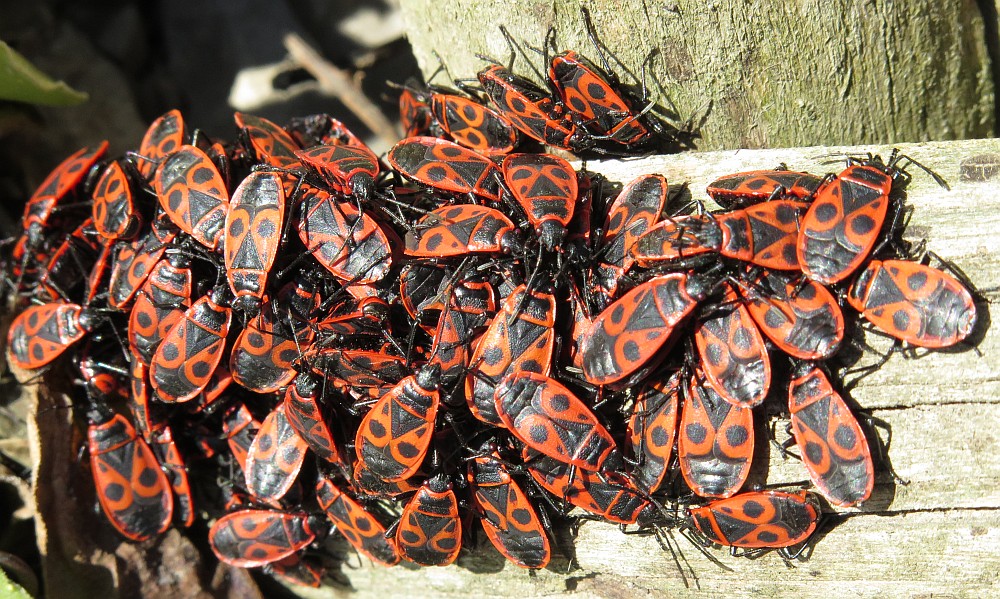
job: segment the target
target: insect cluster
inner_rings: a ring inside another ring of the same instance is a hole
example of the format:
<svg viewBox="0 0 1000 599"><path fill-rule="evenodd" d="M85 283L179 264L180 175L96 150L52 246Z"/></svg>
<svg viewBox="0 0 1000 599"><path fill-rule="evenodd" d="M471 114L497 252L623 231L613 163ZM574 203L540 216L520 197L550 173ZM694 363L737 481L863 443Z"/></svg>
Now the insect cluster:
<svg viewBox="0 0 1000 599"><path fill-rule="evenodd" d="M7 265L19 313L8 335L8 360L19 369L41 370L68 353L80 375L79 412L87 432L90 468L104 514L121 535L139 542L202 517L212 522L208 540L219 559L239 567L262 567L297 584L320 584L330 526L359 552L384 565L453 563L478 522L496 549L519 567L543 568L553 555L552 522L577 507L596 519L648 529L680 528L699 541L755 551L803 545L815 529L822 509L817 495L803 491L744 491L754 447L754 409L770 395L787 394L793 436L817 492L834 506L857 506L871 494L875 471L865 434L821 365L845 343L844 307L852 307L874 326L913 346L942 347L957 344L974 328L975 306L967 288L947 272L906 259L886 216L901 214L902 157L853 159L843 171L823 177L777 169L721 177L707 192L724 209L709 213L697 202L678 207L663 176L644 174L613 193L611 184L551 153L515 151L523 136L571 151L630 153L658 147L666 134L598 68L568 51L550 60L554 97L494 64L478 75L492 109L472 97L406 87L400 102L407 136L381 160L335 118L319 114L282 125L237 112L238 139L229 143L189 133L179 111L157 118L135 151L111 160L105 144L83 149L61 163L30 199ZM771 375L790 366L790 381Z"/></svg>

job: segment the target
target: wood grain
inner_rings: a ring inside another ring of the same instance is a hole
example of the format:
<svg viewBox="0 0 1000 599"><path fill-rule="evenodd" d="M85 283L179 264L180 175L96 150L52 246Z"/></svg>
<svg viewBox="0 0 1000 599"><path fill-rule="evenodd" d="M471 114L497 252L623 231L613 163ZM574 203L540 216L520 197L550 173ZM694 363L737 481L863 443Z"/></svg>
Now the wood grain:
<svg viewBox="0 0 1000 599"><path fill-rule="evenodd" d="M549 570L533 573L483 558L460 557L457 566L419 570L398 567L392 570L368 564L347 572L354 592L339 589L299 592L306 597L377 597L381 599L416 597L531 597L558 596L615 598L658 597L738 599L768 597L794 597L803 599L912 597L994 597L1000 589L997 549L1000 538L1000 516L996 510L946 510L911 513L890 517L868 515L845 518L818 543L809 561L788 567L774 555L751 561L715 552L725 568L710 561L683 538L677 539L685 576L652 536L625 536L613 527L588 523L582 527L576 541L578 569L566 574Z"/></svg>
<svg viewBox="0 0 1000 599"><path fill-rule="evenodd" d="M420 570L400 567L389 570L361 560L362 566L341 571L352 587L351 597L459 597L571 595L575 597L788 597L826 599L830 597L983 597L1000 595L1000 389L1000 333L993 327L979 331L977 348L952 352L933 352L912 360L896 354L878 372L859 381L849 394L854 403L892 426L892 443L887 456L907 485L897 485L884 470L878 477L874 495L864 507L827 514L810 560L788 567L774 554L755 560L732 558L721 550L709 550L726 568L713 563L682 536L668 537L683 567L650 535L623 534L617 527L585 521L572 545L577 559L572 570L564 557L542 572L530 573L504 562L480 533L478 550L463 552L456 566ZM992 169L972 168L972 157L993 156L1000 165L1000 139L898 145L901 152L930 167L948 180L951 190L942 189L915 166L905 201L914 208L907 235L910 240L926 239L927 247L965 271L987 299L997 299L1000 285L1000 175L973 181ZM877 153L887 156L892 147L826 147L779 150L731 151L588 163L587 167L623 184L640 173L663 172L679 194L686 187L694 199L705 199L705 185L723 174L787 164L792 168L821 173L843 168L831 155ZM756 460L757 483L772 485L807 480L803 466L762 441ZM341 587L301 593L309 597L349 596ZM980 329L988 324L991 304L979 303ZM785 440L784 419L775 420L776 440ZM757 432L765 439L764 418L760 418Z"/></svg>

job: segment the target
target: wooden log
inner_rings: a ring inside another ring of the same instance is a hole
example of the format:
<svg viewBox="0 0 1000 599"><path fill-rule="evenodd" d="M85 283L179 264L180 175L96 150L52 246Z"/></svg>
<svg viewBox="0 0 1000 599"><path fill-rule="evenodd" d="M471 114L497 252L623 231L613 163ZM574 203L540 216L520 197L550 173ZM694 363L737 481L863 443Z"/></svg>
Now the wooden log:
<svg viewBox="0 0 1000 599"><path fill-rule="evenodd" d="M381 568L363 559L359 568L342 570L357 598L426 596L463 597L579 595L585 597L748 597L794 596L798 598L920 596L986 597L1000 595L1000 459L1000 388L1000 332L988 325L991 303L979 303L980 324L976 349L930 353L914 360L895 355L875 373L859 381L849 394L855 402L892 426L891 464L908 485L895 484L888 472L880 472L872 499L861 509L831 510L822 526L810 559L789 568L774 554L755 560L729 557L723 549L708 550L725 567L720 567L677 533L665 535L675 554L665 551L652 535L623 534L616 526L584 521L575 539L559 539L576 553L573 565L563 556L544 571L529 573L503 561L480 533L478 550L463 552L456 565L440 569ZM965 271L988 300L996 300L1000 286L1000 139L898 145L901 152L930 167L948 180L951 190L942 189L915 166L905 200L914 209L906 236L911 241L926 239L927 247ZM694 199L707 199L703 191L708 182L727 173L773 167L783 162L795 169L821 173L841 170L842 162L830 163L832 154L890 153L891 147L826 147L795 149L698 153L620 161L588 162L587 167L623 183L642 173L663 172L679 193L686 185ZM758 483L773 485L808 480L803 466L764 442L764 419L760 417L757 463ZM298 591L309 598L339 596L340 590ZM778 441L784 439L784 419L775 422Z"/></svg>
<svg viewBox="0 0 1000 599"><path fill-rule="evenodd" d="M811 144L884 143L893 140L959 139L992 135L996 116L987 35L996 35L995 14L984 16L974 2L923 0L905 3L863 3L847 0L812 3L782 2L710 2L682 0L667 3L638 0L590 0L586 2L531 0L400 0L409 39L425 76L440 66L433 52L439 53L454 78L471 78L484 66L477 52L506 64L511 51L498 26L504 25L518 42L540 48L550 27L556 30L559 50L575 50L600 63L587 36L579 6L589 6L600 40L621 64L615 70L635 74L622 79L639 87L643 62L654 48L659 52L647 68L651 99L683 119L704 117L700 149L796 146ZM530 68L541 69L542 58L529 50L514 66L519 74L538 79ZM451 84L443 75L435 82Z"/></svg>
<svg viewBox="0 0 1000 599"><path fill-rule="evenodd" d="M652 537L626 536L613 527L585 524L576 540L578 569L568 573L546 570L534 574L493 560L460 558L457 566L420 570L363 566L347 573L354 591L349 596L363 598L444 597L464 598L565 596L615 598L650 597L753 599L764 597L790 597L818 599L847 596L862 598L907 597L995 597L998 590L996 545L1000 542L1000 518L995 510L944 510L911 513L894 517L851 517L835 528L817 546L809 561L788 568L773 556L753 561L720 555L727 570L710 561L684 539L678 539L685 575ZM348 596L340 591L298 591L305 597Z"/></svg>

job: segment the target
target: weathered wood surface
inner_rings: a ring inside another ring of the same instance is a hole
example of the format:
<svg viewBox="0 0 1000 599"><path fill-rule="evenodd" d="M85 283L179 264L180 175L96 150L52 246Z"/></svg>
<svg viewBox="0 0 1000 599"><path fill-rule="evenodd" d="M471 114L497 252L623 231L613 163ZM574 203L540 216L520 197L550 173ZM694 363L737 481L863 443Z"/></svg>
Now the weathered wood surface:
<svg viewBox="0 0 1000 599"><path fill-rule="evenodd" d="M400 0L408 36L422 70L428 76L438 68L437 51L455 78L471 78L485 64L475 56L477 52L506 63L511 50L498 27L503 24L518 41L540 48L550 26L556 28L559 50L573 49L597 61L578 7L589 6L602 43L638 81L643 61L653 49L659 50L648 71L652 99L664 107L673 107L682 120L705 114L700 148L711 149L954 139L992 135L995 125L994 85L987 48L989 29L996 36L995 15L982 15L978 3L967 0L921 0L899 3L834 0L823 2L786 2L782 0L743 2L612 0ZM522 56L514 66L518 73L533 78L532 70ZM541 57L527 51L536 68L541 68ZM435 82L451 84L442 75Z"/></svg>
<svg viewBox="0 0 1000 599"><path fill-rule="evenodd" d="M457 565L435 569L381 568L362 559L361 568L342 570L352 587L351 597L460 597L573 595L583 597L800 597L983 597L1000 595L1000 333L993 326L983 333L975 351L934 352L913 360L896 354L878 372L861 380L851 392L852 399L892 426L891 464L910 485L896 485L885 471L880 474L872 499L862 508L829 515L810 559L789 569L773 554L754 561L732 558L720 549L713 552L730 570L712 563L684 538L673 537L683 568L678 567L652 536L624 535L616 527L586 521L573 542L577 562L572 570L564 557L542 572L529 573L504 562L480 534L480 551L463 553ZM1000 168L965 168L975 176L994 173L989 180L973 181L962 177L962 164L974 156L991 154L1000 166L1000 139L898 146L905 154L928 165L948 180L952 190L943 190L915 166L906 201L914 207L907 238L927 240L927 247L965 271L989 300L996 300L1000 286ZM823 172L840 170L840 164L830 164L829 153L890 153L890 147L854 147L700 153L586 165L624 183L640 173L663 172L679 191L686 182L694 198L703 200L705 184L722 174L787 164L796 169ZM804 468L761 441L755 460L761 483L774 484L807 480ZM302 594L311 597L348 596L342 588ZM990 304L979 304L981 328L989 321ZM783 439L784 422L779 420L775 428Z"/></svg>

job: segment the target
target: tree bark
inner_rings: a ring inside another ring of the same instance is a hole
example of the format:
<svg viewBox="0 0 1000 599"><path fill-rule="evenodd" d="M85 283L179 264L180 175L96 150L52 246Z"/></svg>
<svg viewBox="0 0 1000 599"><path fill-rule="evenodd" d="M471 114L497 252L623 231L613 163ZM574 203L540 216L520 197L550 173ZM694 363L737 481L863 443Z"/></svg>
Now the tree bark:
<svg viewBox="0 0 1000 599"><path fill-rule="evenodd" d="M699 150L964 139L993 135L995 123L994 87L983 16L973 0L921 0L904 3L840 0L804 3L773 1L740 2L597 0L582 3L563 0L401 0L408 36L425 75L438 68L437 50L453 78L473 78L485 63L476 57L477 52L506 63L511 51L498 26L503 25L525 46L541 47L549 27L555 27L559 50L576 50L600 64L598 55L587 37L579 6L588 5L600 40L624 80L638 85L643 61L652 50L659 50L648 71L650 98L680 121L701 120ZM531 67L543 70L542 57L529 50L513 65L517 73L537 79ZM446 76L438 75L434 83L450 84Z"/></svg>

